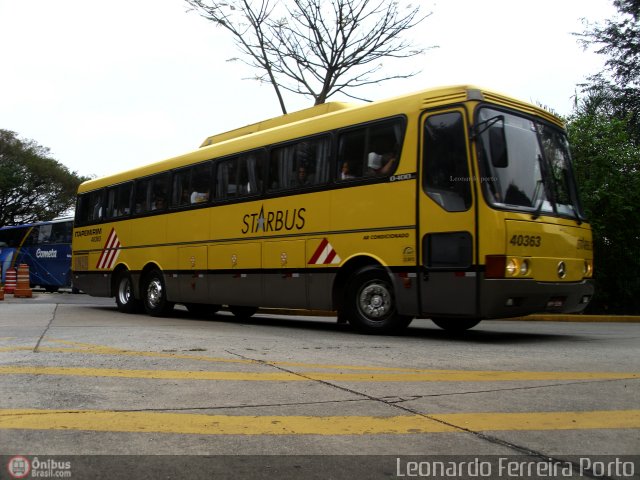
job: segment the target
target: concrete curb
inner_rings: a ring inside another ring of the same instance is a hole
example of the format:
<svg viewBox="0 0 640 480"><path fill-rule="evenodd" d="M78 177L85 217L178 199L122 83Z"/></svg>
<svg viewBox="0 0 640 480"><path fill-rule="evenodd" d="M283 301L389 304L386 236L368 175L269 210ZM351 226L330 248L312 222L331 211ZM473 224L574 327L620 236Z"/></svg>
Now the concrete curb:
<svg viewBox="0 0 640 480"><path fill-rule="evenodd" d="M514 318L513 320L534 321L574 322L583 322L585 323L592 322L640 323L640 316L620 315L582 315L578 314L574 315L550 314L545 315L532 315L525 317Z"/></svg>

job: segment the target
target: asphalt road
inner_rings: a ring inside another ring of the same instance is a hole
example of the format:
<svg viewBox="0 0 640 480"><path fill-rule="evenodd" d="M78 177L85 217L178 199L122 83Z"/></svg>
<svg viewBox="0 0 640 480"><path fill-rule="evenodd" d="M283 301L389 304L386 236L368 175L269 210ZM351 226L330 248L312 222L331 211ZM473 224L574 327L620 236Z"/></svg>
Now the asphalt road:
<svg viewBox="0 0 640 480"><path fill-rule="evenodd" d="M31 469L73 473L73 478L161 478L394 478L409 477L452 478L433 475L436 461L468 462L480 469L486 461L491 478L601 478L640 478L638 455L640 451L640 356L638 352L640 324L486 321L463 335L449 335L426 320L416 320L402 336L369 336L357 334L331 317L294 317L260 314L249 320L239 320L224 311L209 319L191 317L181 308L168 318L119 314L112 299L95 299L82 295L38 293L33 299L8 299L0 304L0 462L0 478L17 478L10 468L24 466L23 455ZM557 475L540 475L540 466Z"/></svg>

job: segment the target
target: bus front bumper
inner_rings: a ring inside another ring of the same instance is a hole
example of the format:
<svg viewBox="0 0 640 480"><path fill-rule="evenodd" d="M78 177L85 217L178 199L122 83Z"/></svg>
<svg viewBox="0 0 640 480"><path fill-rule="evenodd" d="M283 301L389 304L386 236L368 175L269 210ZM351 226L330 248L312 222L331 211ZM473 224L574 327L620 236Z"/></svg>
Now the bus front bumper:
<svg viewBox="0 0 640 480"><path fill-rule="evenodd" d="M539 282L534 280L516 279L486 279L481 282L480 291L479 313L481 318L500 318L513 317L539 313L580 313L587 307L594 293L593 281L588 279L578 282Z"/></svg>

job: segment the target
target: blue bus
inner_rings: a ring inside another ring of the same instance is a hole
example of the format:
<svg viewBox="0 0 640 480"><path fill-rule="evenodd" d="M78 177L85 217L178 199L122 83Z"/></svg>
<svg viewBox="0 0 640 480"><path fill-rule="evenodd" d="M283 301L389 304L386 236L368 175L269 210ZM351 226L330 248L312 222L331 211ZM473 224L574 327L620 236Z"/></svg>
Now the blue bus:
<svg viewBox="0 0 640 480"><path fill-rule="evenodd" d="M0 227L0 263L2 284L5 284L7 270L23 263L29 265L31 287L41 287L50 292L54 292L63 287L72 288L71 265L71 243L73 227L73 217L65 217L49 221L13 226Z"/></svg>

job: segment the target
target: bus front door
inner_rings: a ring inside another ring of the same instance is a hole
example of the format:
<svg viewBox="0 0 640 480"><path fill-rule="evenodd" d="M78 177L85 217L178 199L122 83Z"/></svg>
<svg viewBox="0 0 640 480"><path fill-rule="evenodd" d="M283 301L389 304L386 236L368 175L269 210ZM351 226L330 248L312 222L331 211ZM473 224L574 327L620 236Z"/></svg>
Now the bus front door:
<svg viewBox="0 0 640 480"><path fill-rule="evenodd" d="M468 125L466 112L461 108L425 112L421 120L421 137L422 141L418 185L418 223L421 273L420 304L421 313L427 317L445 316L472 317L476 311L477 277L475 255L476 230L474 206L473 175L469 158Z"/></svg>

